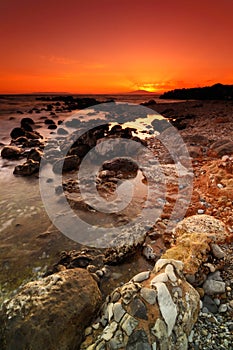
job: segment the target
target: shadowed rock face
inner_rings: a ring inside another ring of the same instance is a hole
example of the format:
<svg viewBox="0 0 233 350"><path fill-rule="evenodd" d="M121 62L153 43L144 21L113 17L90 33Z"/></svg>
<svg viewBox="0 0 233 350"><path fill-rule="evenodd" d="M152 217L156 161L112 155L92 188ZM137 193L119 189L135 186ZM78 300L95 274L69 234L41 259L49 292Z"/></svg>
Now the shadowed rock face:
<svg viewBox="0 0 233 350"><path fill-rule="evenodd" d="M188 348L188 337L195 322L196 322L199 310L199 295L195 290L185 279L182 274L183 264L181 261L159 259L152 272L146 271L135 276L127 283L113 291L106 301L102 308L101 314L94 324L85 331L86 337L85 341L81 344L81 349L108 349L112 350L117 349L139 349L165 349L184 350Z"/></svg>
<svg viewBox="0 0 233 350"><path fill-rule="evenodd" d="M49 350L73 350L78 348L81 341L84 328L88 325L100 305L101 297L97 284L89 273L85 270L77 268L60 272L47 277L43 279L26 284L18 294L3 304L0 314L0 346L1 350L11 349L18 350L26 349Z"/></svg>

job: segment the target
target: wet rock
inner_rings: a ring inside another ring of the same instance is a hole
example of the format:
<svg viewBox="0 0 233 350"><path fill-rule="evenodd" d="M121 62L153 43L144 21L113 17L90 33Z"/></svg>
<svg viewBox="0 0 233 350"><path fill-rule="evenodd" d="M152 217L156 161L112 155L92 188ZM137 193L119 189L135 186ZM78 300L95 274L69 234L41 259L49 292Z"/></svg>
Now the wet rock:
<svg viewBox="0 0 233 350"><path fill-rule="evenodd" d="M44 123L47 125L53 125L56 123L51 119L45 119Z"/></svg>
<svg viewBox="0 0 233 350"><path fill-rule="evenodd" d="M13 174L18 175L25 176L29 176L33 174L38 172L39 170L39 166L40 166L39 162L35 161L31 159L24 163L24 164L16 166L14 170Z"/></svg>
<svg viewBox="0 0 233 350"><path fill-rule="evenodd" d="M49 124L48 127L48 129L53 130L57 129L57 125L55 124Z"/></svg>
<svg viewBox="0 0 233 350"><path fill-rule="evenodd" d="M71 148L71 150L69 152L70 155L76 155L81 158L82 158L89 152L90 148L89 146L84 144L80 144L80 145L75 146L77 147Z"/></svg>
<svg viewBox="0 0 233 350"><path fill-rule="evenodd" d="M77 155L70 155L72 156L67 156L65 159L61 159L56 161L53 166L53 169L54 173L58 173L67 172L74 170L77 170L79 166L81 161Z"/></svg>
<svg viewBox="0 0 233 350"><path fill-rule="evenodd" d="M10 135L12 139L17 139L18 137L25 136L26 133L24 129L22 128L17 127L15 128L11 131Z"/></svg>
<svg viewBox="0 0 233 350"><path fill-rule="evenodd" d="M131 174L135 177L137 173L138 169L138 167L137 163L130 158L115 158L109 161L105 161L102 166L102 169L105 170L114 171L115 173L119 172L122 174Z"/></svg>
<svg viewBox="0 0 233 350"><path fill-rule="evenodd" d="M27 157L28 161L30 159L35 161L40 162L43 155L43 152L41 150L37 149L31 149L28 154Z"/></svg>
<svg viewBox="0 0 233 350"><path fill-rule="evenodd" d="M26 284L19 293L9 300L4 303L0 315L2 336L0 340L0 347L2 350L11 349L18 350L23 349L52 350L57 349L64 350L75 349L79 348L83 333L85 328L89 323L100 305L101 295L96 283L87 271L80 269L73 269L60 272L37 281Z"/></svg>
<svg viewBox="0 0 233 350"><path fill-rule="evenodd" d="M68 133L69 132L65 129L61 127L57 129L57 134L60 135L67 135Z"/></svg>
<svg viewBox="0 0 233 350"><path fill-rule="evenodd" d="M24 127L25 124L34 125L35 124L32 118L26 117L24 118L22 118L20 122L21 123L21 127Z"/></svg>
<svg viewBox="0 0 233 350"><path fill-rule="evenodd" d="M32 131L26 131L25 134L26 137L31 140L31 139L35 140L33 139L41 139L43 138L41 134L36 131L30 132Z"/></svg>
<svg viewBox="0 0 233 350"><path fill-rule="evenodd" d="M20 159L18 158L22 157L22 149L18 147L14 146L4 146L1 152L1 154L2 158L9 159Z"/></svg>

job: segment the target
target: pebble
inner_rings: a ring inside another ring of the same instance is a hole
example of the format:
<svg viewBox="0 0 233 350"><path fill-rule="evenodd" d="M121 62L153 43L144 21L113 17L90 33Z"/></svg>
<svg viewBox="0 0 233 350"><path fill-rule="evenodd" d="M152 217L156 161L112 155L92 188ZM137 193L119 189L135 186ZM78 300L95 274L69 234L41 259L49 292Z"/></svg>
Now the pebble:
<svg viewBox="0 0 233 350"><path fill-rule="evenodd" d="M209 279L204 282L203 287L204 290L207 295L220 294L225 293L225 287L226 289L225 282L213 280L209 280Z"/></svg>
<svg viewBox="0 0 233 350"><path fill-rule="evenodd" d="M197 211L198 215L199 213L200 215L205 213L205 210L203 209L198 209Z"/></svg>
<svg viewBox="0 0 233 350"><path fill-rule="evenodd" d="M228 308L227 304L221 304L219 307L218 311L220 312L218 313L225 313L226 312Z"/></svg>
<svg viewBox="0 0 233 350"><path fill-rule="evenodd" d="M218 259L221 259L225 257L225 254L223 250L216 244L211 244L211 247L213 255Z"/></svg>
<svg viewBox="0 0 233 350"><path fill-rule="evenodd" d="M132 281L137 282L141 282L148 279L150 275L150 271L144 271L146 272L142 272L136 275L132 278Z"/></svg>

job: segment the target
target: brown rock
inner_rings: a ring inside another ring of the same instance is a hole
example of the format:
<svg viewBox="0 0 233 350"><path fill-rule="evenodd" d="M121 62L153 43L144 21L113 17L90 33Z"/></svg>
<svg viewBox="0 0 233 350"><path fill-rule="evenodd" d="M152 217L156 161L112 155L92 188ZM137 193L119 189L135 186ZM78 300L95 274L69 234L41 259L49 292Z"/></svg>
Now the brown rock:
<svg viewBox="0 0 233 350"><path fill-rule="evenodd" d="M228 233L224 224L224 223L208 215L196 215L186 218L177 225L174 230L175 242L174 246L166 251L162 258L180 260L184 262L184 272L188 274L195 274L203 262L207 261L211 243L225 242L228 236Z"/></svg>
<svg viewBox="0 0 233 350"><path fill-rule="evenodd" d="M22 149L18 147L14 146L6 146L2 148L1 154L2 158L11 159L19 159L22 155Z"/></svg>
<svg viewBox="0 0 233 350"><path fill-rule="evenodd" d="M73 269L60 272L47 277L43 279L26 284L18 294L3 304L0 315L1 327L0 348L3 350L9 349L20 350L25 349L48 350L71 350L78 349L82 339L82 335L85 328L89 323L100 305L101 295L96 282L86 270L80 269Z"/></svg>

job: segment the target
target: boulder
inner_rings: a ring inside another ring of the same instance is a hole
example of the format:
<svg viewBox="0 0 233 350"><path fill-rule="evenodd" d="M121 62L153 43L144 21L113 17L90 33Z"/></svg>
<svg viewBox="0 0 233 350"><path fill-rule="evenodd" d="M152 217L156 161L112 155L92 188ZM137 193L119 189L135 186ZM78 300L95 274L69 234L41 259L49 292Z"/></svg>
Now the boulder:
<svg viewBox="0 0 233 350"><path fill-rule="evenodd" d="M15 128L11 131L10 135L12 139L17 139L18 137L25 136L26 133L24 129L22 128L17 127Z"/></svg>
<svg viewBox="0 0 233 350"><path fill-rule="evenodd" d="M35 124L32 118L26 117L24 118L22 118L21 121L21 126L23 127L24 124L28 124L31 125Z"/></svg>
<svg viewBox="0 0 233 350"><path fill-rule="evenodd" d="M18 147L14 146L6 146L2 148L1 154L2 158L11 159L20 159L18 158L22 157L22 149Z"/></svg>
<svg viewBox="0 0 233 350"><path fill-rule="evenodd" d="M163 254L162 258L180 260L184 262L184 272L191 275L197 273L203 262L207 261L209 253L211 250L211 243L220 243L225 242L229 234L224 223L214 217L207 215L194 215L184 219L179 223L178 223L174 230L174 234L175 244Z"/></svg>
<svg viewBox="0 0 233 350"><path fill-rule="evenodd" d="M139 167L138 166L136 162L132 159L130 158L122 157L120 158L115 158L109 161L105 161L102 166L102 170L114 171L115 173L119 172L123 174L132 174L136 175Z"/></svg>
<svg viewBox="0 0 233 350"><path fill-rule="evenodd" d="M35 161L40 162L42 157L43 153L41 150L34 148L35 149L31 149L28 154L27 157L27 159L30 159Z"/></svg>
<svg viewBox="0 0 233 350"><path fill-rule="evenodd" d="M53 166L53 170L55 174L56 173L68 172L73 170L77 170L80 164L80 158L76 155L70 155L72 156L68 156L64 159L60 159L55 162Z"/></svg>
<svg viewBox="0 0 233 350"><path fill-rule="evenodd" d="M198 317L200 300L199 295L196 291L185 279L182 273L183 263L179 261L159 259L152 272L145 272L133 277L130 281L112 292L106 299L105 303L102 307L100 315L91 326L85 330L86 339L81 345L80 349L107 349L112 350L119 349L123 350L144 349L165 349L184 350L188 349L188 337Z"/></svg>
<svg viewBox="0 0 233 350"><path fill-rule="evenodd" d="M82 335L85 328L90 322L97 311L101 301L101 294L97 285L90 273L83 269L75 268L77 269L66 270L49 276L40 280L27 283L13 298L4 302L0 312L0 322L1 326L0 346L1 350L11 349L18 350L26 349L47 350L73 350L78 349L82 339Z"/></svg>
<svg viewBox="0 0 233 350"><path fill-rule="evenodd" d="M39 171L39 167L40 165L38 161L35 161L31 159L28 159L27 162L26 162L21 165L16 166L13 173L14 175L29 176L33 174L38 172Z"/></svg>

